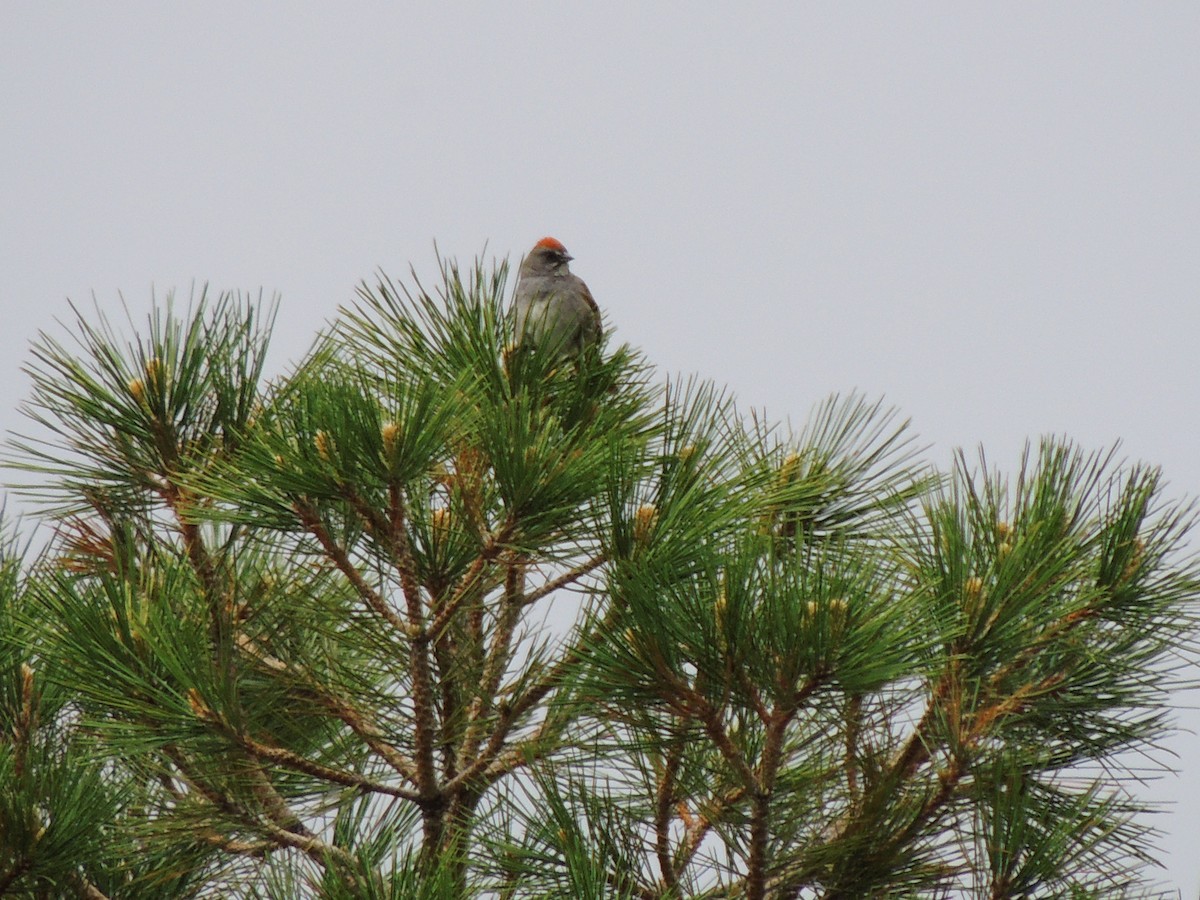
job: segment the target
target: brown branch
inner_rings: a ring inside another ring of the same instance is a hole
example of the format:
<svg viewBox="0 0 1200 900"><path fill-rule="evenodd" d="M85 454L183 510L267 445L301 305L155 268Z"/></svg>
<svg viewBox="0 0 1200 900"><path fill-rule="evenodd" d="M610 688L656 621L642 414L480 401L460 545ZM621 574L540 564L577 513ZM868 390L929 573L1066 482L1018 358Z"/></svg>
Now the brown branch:
<svg viewBox="0 0 1200 900"><path fill-rule="evenodd" d="M936 816L942 808L954 798L967 772L975 748L1003 721L1026 710L1037 697L1060 688L1067 676L1058 672L1002 695L998 690L1002 682L1030 664L1053 639L1067 633L1096 614L1092 608L1084 608L1067 614L1043 631L1036 640L988 678L983 695L986 699L972 711L963 711L959 680L959 660L954 656L946 660L946 667L931 694L923 714L889 768L888 774L880 780L877 790L892 789L898 781L910 778L932 757L932 732L940 715L946 714L958 738L944 770L937 772L938 788L924 803L905 829L889 841L880 852L890 852L910 840ZM852 815L846 815L826 839L827 844L839 840L863 824L862 808L869 805L864 798ZM767 888L777 893L796 889L811 873L791 871L774 878ZM825 896L838 899L846 895L835 889ZM852 752L848 734L847 754Z"/></svg>
<svg viewBox="0 0 1200 900"><path fill-rule="evenodd" d="M782 757L784 740L788 726L793 720L802 702L818 689L823 680L822 676L816 675L791 697L786 705L779 706L773 711L767 725L766 736L759 765L756 789L753 794L746 882L747 897L751 900L762 900L766 895L766 874L768 866L768 845L770 833L770 811L774 788Z"/></svg>
<svg viewBox="0 0 1200 900"><path fill-rule="evenodd" d="M32 736L37 727L37 720L35 704L34 673L32 668L23 661L20 666L21 682L21 697L20 710L11 727L14 760L13 767L14 774L19 778L24 774L29 747Z"/></svg>
<svg viewBox="0 0 1200 900"><path fill-rule="evenodd" d="M259 820L252 825L259 829L278 844L299 850L324 869L330 861L343 865L349 870L353 870L357 864L355 857L344 849L328 843L310 833L301 835L268 821Z"/></svg>
<svg viewBox="0 0 1200 900"><path fill-rule="evenodd" d="M756 775L741 753L732 742L721 721L718 712L702 697L693 693L684 707L683 712L696 714L704 728L705 732L726 761L738 776L746 789L752 793L756 792L758 788Z"/></svg>
<svg viewBox="0 0 1200 900"><path fill-rule="evenodd" d="M933 727L938 713L957 680L957 659L950 658L927 704L925 711L910 735L903 748L894 760L890 768L891 776L903 779L910 777L930 758L929 733Z"/></svg>
<svg viewBox="0 0 1200 900"><path fill-rule="evenodd" d="M244 635L240 635L237 646L274 673L285 673L299 679L305 689L313 692L320 703L336 717L349 727L372 750L408 781L415 784L416 776L412 761L402 754L384 738L379 729L367 722L362 715L341 698L333 694L310 674L272 656Z"/></svg>
<svg viewBox="0 0 1200 900"><path fill-rule="evenodd" d="M410 783L417 784L417 774L413 761L399 751L386 740L380 730L368 721L356 710L342 699L330 694L325 694L318 697L328 709L366 743L368 747L383 759L397 772L406 778Z"/></svg>
<svg viewBox="0 0 1200 900"><path fill-rule="evenodd" d="M861 798L859 778L858 740L862 725L862 695L856 693L847 701L845 744L845 765L847 785L852 811L856 810Z"/></svg>
<svg viewBox="0 0 1200 900"><path fill-rule="evenodd" d="M735 665L737 678L739 685L745 693L759 718L765 726L770 720L771 712L764 701L756 685L754 685L745 669L738 660Z"/></svg>
<svg viewBox="0 0 1200 900"><path fill-rule="evenodd" d="M182 490L172 484L164 494L182 532L188 557L203 586L208 603L211 620L211 638L214 643L214 658L229 680L236 678L237 660L232 648L239 645L234 634L233 610L234 598L231 585L224 587L220 584L212 557L205 544L198 525L188 519L185 507L187 496ZM264 812L289 831L300 834L309 834L304 825L279 794L256 759L250 759L250 785ZM216 722L221 726L225 724L216 714L205 717L207 721ZM203 704L193 705L199 711L204 710Z"/></svg>
<svg viewBox="0 0 1200 900"><path fill-rule="evenodd" d="M488 785L521 766L542 758L544 750L539 749L547 734L557 727L558 720L548 715L542 719L535 731L501 755L507 738L519 717L533 707L547 694L559 685L557 680L566 669L565 659L546 677L515 703L502 703L499 707L499 714L487 743L477 754L470 767L459 774L455 780L455 786L481 777Z"/></svg>
<svg viewBox="0 0 1200 900"><path fill-rule="evenodd" d="M410 629L424 629L424 607L422 593L417 579L411 545L408 539L403 497L398 488L394 487L391 491L391 548L407 607Z"/></svg>
<svg viewBox="0 0 1200 900"><path fill-rule="evenodd" d="M1065 681L1066 676L1060 672L1043 679L1035 684L1025 684L1009 695L1001 698L994 703L973 713L971 726L965 742L974 747L999 722L1028 708L1031 701L1039 695L1052 691Z"/></svg>
<svg viewBox="0 0 1200 900"><path fill-rule="evenodd" d="M297 502L294 509L301 523L318 541L325 552L372 610L401 633L408 634L409 630L405 622L388 605L382 596L368 584L346 553L332 538L312 508L305 504Z"/></svg>
<svg viewBox="0 0 1200 900"><path fill-rule="evenodd" d="M391 547L391 542L394 538L394 528L379 513L376 509L365 502L349 484L339 481L339 489L341 494L351 505L370 534L374 536L385 546ZM399 487L393 484L389 488L389 496L398 495Z"/></svg>
<svg viewBox="0 0 1200 900"><path fill-rule="evenodd" d="M680 816L685 826L685 839L677 852L676 871L682 873L691 862L706 837L725 810L742 800L746 794L745 787L739 787L729 791L725 796L713 798L709 812L691 816L681 803Z"/></svg>
<svg viewBox="0 0 1200 900"><path fill-rule="evenodd" d="M600 553L545 583L527 594L523 601L523 605L530 605L559 589L567 586L577 581L597 568L607 561L605 553Z"/></svg>
<svg viewBox="0 0 1200 900"><path fill-rule="evenodd" d="M1028 666L1044 648L1054 640L1071 632L1081 624L1097 615L1097 610L1093 607L1085 607L1068 613L1048 626L1036 637L1034 641L1020 652L1008 663L996 671L991 678L991 683L996 684L1019 670Z"/></svg>
<svg viewBox="0 0 1200 900"><path fill-rule="evenodd" d="M439 636L465 601L472 596L473 590L487 566L499 552L499 548L489 544L478 555L460 581L459 586L449 600L439 606L436 614L430 624L429 631Z"/></svg>
<svg viewBox="0 0 1200 900"><path fill-rule="evenodd" d="M561 661L534 687L515 703L502 705L499 726L494 731L485 750L480 753L475 765L479 768L486 768L485 780L490 784L504 775L524 765L542 758L545 750L539 749L548 734L560 723L549 715L542 719L534 733L509 749L502 757L498 752L503 748L504 740L517 718L539 703L544 696L559 686L559 680L573 661L569 656ZM495 754L495 761L489 765L486 760Z"/></svg>
<svg viewBox="0 0 1200 900"><path fill-rule="evenodd" d="M271 839L276 846L284 846L300 850L324 868L331 859L349 867L354 865L354 857L345 850L324 842L306 829L301 834L278 824L270 818L265 819L244 808L207 784L195 772L183 753L177 748L169 745L163 749L183 776L189 786L223 813Z"/></svg>
<svg viewBox="0 0 1200 900"><path fill-rule="evenodd" d="M671 896L679 896L679 885L674 861L671 854L670 837L669 829L677 776L683 753L682 743L677 743L668 750L663 771L658 784L655 815L655 850L664 885Z"/></svg>
<svg viewBox="0 0 1200 900"><path fill-rule="evenodd" d="M247 841L234 839L211 830L204 830L197 836L202 840L231 854L247 856L253 858L265 858L270 851L277 849L276 844L272 841L261 840L257 841Z"/></svg>
<svg viewBox="0 0 1200 900"><path fill-rule="evenodd" d="M0 873L0 896L5 895L11 885L27 871L33 866L33 860L26 858L18 859L7 871Z"/></svg>
<svg viewBox="0 0 1200 900"><path fill-rule="evenodd" d="M459 770L457 774L444 785L444 789L447 794L452 794L482 775L496 758L502 748L514 722L513 709L510 705L504 704L500 707L499 715L486 745L468 762Z"/></svg>
<svg viewBox="0 0 1200 900"><path fill-rule="evenodd" d="M499 754L512 727L523 715L536 706L549 694L560 686L570 669L579 662L586 640L582 635L574 646L566 650L558 661L544 673L538 681L523 694L510 703L501 705L499 718L485 748L478 753L470 768L461 772L456 781L466 781L486 771L487 780L492 781L523 765L530 758L529 749L535 747L553 721L547 716L534 734L501 756ZM593 638L611 624L611 614L587 638Z"/></svg>
<svg viewBox="0 0 1200 900"><path fill-rule="evenodd" d="M236 855L244 855L256 858L264 858L268 852L277 848L273 841L242 841L221 834L211 828L203 827L198 829L197 836L200 840ZM173 797L178 805L187 801L188 795L176 785L171 775L164 770L159 770L155 777L164 789Z"/></svg>
<svg viewBox="0 0 1200 900"><path fill-rule="evenodd" d="M891 767L892 774L905 778L909 777L931 757L928 745L929 733L939 711L951 697L959 678L957 658L951 657L930 698L923 715ZM1068 614L1049 627L1030 645L994 673L988 680L988 691L995 692L1002 682L1020 669L1029 665L1039 652L1055 637L1065 633L1090 617L1094 611L1083 608ZM976 722L972 730L989 727L996 718L1018 710L1020 706L1010 709L1005 706L1006 700L1000 700L991 709L975 713ZM1028 694L1052 689L1066 677L1061 674L1047 677L1037 686L1026 685L1018 689L1010 699L1019 697L1021 705Z"/></svg>
<svg viewBox="0 0 1200 900"><path fill-rule="evenodd" d="M187 492L165 475L165 483L156 490L171 512L182 537L187 558L203 589L210 620L209 631L214 663L231 682L236 679L236 662L229 648L234 639L232 613L234 603L230 585L222 585L218 577L217 566L204 541L199 525L189 518L187 507L191 501Z"/></svg>
<svg viewBox="0 0 1200 900"><path fill-rule="evenodd" d="M109 900L109 897L101 891L83 875L76 873L71 876L71 880L78 896L84 900Z"/></svg>
<svg viewBox="0 0 1200 900"><path fill-rule="evenodd" d="M953 796L963 776L967 770L967 758L962 755L951 756L948 768L938 774L940 784L939 789L924 805L921 810L902 835L898 836L893 845L903 842L912 835Z"/></svg>
<svg viewBox="0 0 1200 900"><path fill-rule="evenodd" d="M424 600L416 575L412 551L407 535L403 494L394 484L390 490L390 508L392 551L407 610L407 631L411 644L410 668L411 672L416 775L425 835L425 849L435 852L439 846L444 828L444 805L436 771L435 748L439 742L439 728L436 714L433 681L433 661L431 655L431 635L425 626Z"/></svg>
<svg viewBox="0 0 1200 900"><path fill-rule="evenodd" d="M457 756L454 745L460 736L452 730L457 728L460 718L460 689L465 679L453 672L464 649L446 634L442 634L433 641L433 659L437 669L437 680L440 691L440 704L439 715L444 733L441 749L443 780L452 780L457 774Z"/></svg>
<svg viewBox="0 0 1200 900"><path fill-rule="evenodd" d="M462 576L454 593L446 603L440 607L429 627L430 631L436 635L442 632L459 609L472 595L488 565L498 558L515 531L515 523L510 521L505 523L495 535L489 535L478 555L466 573Z"/></svg>
<svg viewBox="0 0 1200 900"><path fill-rule="evenodd" d="M759 791L753 796L750 823L749 851L747 863L747 873L745 877L746 895L750 900L764 900L766 888L767 846L769 835L769 821L771 794L766 791Z"/></svg>
<svg viewBox="0 0 1200 900"><path fill-rule="evenodd" d="M195 772L183 752L173 745L166 745L163 749L168 758L174 763L185 783L200 796L225 814L240 821L252 817L221 792L211 787L200 777Z"/></svg>
<svg viewBox="0 0 1200 900"><path fill-rule="evenodd" d="M184 547L190 563L200 579L206 591L215 597L219 592L215 566L204 542L198 524L190 520L186 510L189 501L186 492L167 476L163 476L164 481L154 489L170 511L174 518L184 542Z"/></svg>
<svg viewBox="0 0 1200 900"><path fill-rule="evenodd" d="M173 499L168 502L180 528L189 561L199 577L206 591L211 594L210 602L217 601L221 592L217 579L215 566L204 542L197 523L187 521L178 505L179 499Z"/></svg>
<svg viewBox="0 0 1200 900"><path fill-rule="evenodd" d="M280 795L256 759L249 757L244 760L249 764L245 771L250 789L266 815L276 824L294 833L306 835L310 832ZM198 718L246 749L243 737L226 724L220 715L205 704L198 691L189 689L188 700L193 712Z"/></svg>
<svg viewBox="0 0 1200 900"><path fill-rule="evenodd" d="M524 565L522 560L515 560L508 565L505 580L505 588L491 643L485 658L479 690L471 704L468 729L459 753L459 768L469 765L481 742L485 717L492 708L510 656L512 641L523 605L524 589Z"/></svg>
<svg viewBox="0 0 1200 900"><path fill-rule="evenodd" d="M264 770L253 760L248 760L251 764L249 771L250 778L249 785L252 793L270 822L274 825L284 829L290 833L302 836L312 836L311 832L296 813L290 807L272 783Z"/></svg>
<svg viewBox="0 0 1200 900"><path fill-rule="evenodd" d="M267 745L245 735L234 735L240 744L256 757L271 763L285 767L319 779L344 786L357 788L363 791L388 795L415 802L419 798L416 793L375 781L359 774L323 765L284 748Z"/></svg>
<svg viewBox="0 0 1200 900"><path fill-rule="evenodd" d="M427 839L427 846L436 846L436 836L441 834L441 810L433 752L436 741L436 719L433 706L428 633L424 630L420 589L413 572L411 553L403 527L402 504L397 502L394 512L398 521L392 535L396 562L409 615L408 624L389 607L384 598L367 583L346 553L332 538L313 510L306 504L297 501L294 508L300 520L371 609L399 632L408 636L411 644L416 753L415 768L379 737L379 733L346 705L335 698L327 698L330 708L398 771L415 782L418 790Z"/></svg>
<svg viewBox="0 0 1200 900"><path fill-rule="evenodd" d="M960 735L956 750L950 754L946 768L938 773L939 789L925 802L906 828L887 843L885 850L889 852L915 836L955 795L968 768L974 748L1002 721L1025 710L1035 697L1058 688L1066 678L1060 673L1049 676L1034 684L1028 684L972 713L963 713L956 692L958 678L957 661L951 658L929 701L925 711L906 744L891 766L889 776L881 781L880 786L894 784L895 780L909 778L931 758L929 733L940 711L947 708L955 718L953 726ZM861 824L861 817L846 817L827 841L838 840ZM783 890L790 884L796 884L799 877L794 873L771 884L772 890ZM1012 670L1010 666L994 674L989 681L989 687L993 687ZM835 890L829 897L843 896Z"/></svg>
<svg viewBox="0 0 1200 900"><path fill-rule="evenodd" d="M507 722L503 733L497 730L469 769L461 773L458 780L465 781L478 777L491 784L521 767L542 759L545 751L537 749L550 727L550 721L545 719L532 734L510 747L501 755L500 750L504 748L504 741L512 725Z"/></svg>

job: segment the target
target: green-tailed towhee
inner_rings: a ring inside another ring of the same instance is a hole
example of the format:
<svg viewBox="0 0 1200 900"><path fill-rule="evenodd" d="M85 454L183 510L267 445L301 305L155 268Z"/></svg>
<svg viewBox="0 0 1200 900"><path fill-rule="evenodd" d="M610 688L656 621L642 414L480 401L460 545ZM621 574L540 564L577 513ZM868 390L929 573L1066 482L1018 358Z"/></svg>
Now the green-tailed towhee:
<svg viewBox="0 0 1200 900"><path fill-rule="evenodd" d="M546 236L536 243L521 264L513 302L517 345L552 354L561 359L575 358L585 349L596 344L601 339L602 329L600 311L585 283L569 271L568 264L572 258L559 240Z"/></svg>

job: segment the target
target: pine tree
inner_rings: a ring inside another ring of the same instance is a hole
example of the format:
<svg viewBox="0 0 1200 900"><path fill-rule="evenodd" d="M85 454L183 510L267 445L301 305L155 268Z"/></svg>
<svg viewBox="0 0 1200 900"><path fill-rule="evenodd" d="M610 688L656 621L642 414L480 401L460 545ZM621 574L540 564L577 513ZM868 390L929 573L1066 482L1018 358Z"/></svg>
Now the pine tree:
<svg viewBox="0 0 1200 900"><path fill-rule="evenodd" d="M949 472L935 471L895 412L857 396L828 399L797 434L740 413L726 394L698 380L661 379L633 348L608 345L569 362L514 348L503 302L506 268L442 266L437 291L378 278L283 378L263 379L274 304L230 295L159 305L142 331L128 338L99 315L76 314L69 344L42 334L30 359L32 436L14 441L13 459L56 537L26 563L13 537L0 561L0 897L634 898L1146 895L1154 848L1139 802L1124 783L1132 753L1152 750L1169 728L1168 694L1189 676L1200 570L1185 553L1190 507L1161 498L1159 471L1048 439L1028 449L1012 477L960 455Z"/></svg>

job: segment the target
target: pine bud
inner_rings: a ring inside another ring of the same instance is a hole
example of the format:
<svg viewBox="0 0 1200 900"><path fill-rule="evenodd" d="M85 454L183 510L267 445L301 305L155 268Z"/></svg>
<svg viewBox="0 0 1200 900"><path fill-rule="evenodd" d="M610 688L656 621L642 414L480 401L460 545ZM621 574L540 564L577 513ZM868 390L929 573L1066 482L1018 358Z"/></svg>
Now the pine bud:
<svg viewBox="0 0 1200 900"><path fill-rule="evenodd" d="M848 614L848 603L843 597L834 598L829 601L829 609L830 627L831 631L835 636L839 636L844 630L846 625Z"/></svg>
<svg viewBox="0 0 1200 900"><path fill-rule="evenodd" d="M35 714L34 691L34 671L27 663L22 662L20 667L21 681L21 710L22 728L27 738L37 725Z"/></svg>
<svg viewBox="0 0 1200 900"><path fill-rule="evenodd" d="M331 462L331 443L328 434L323 430L319 430L314 437L314 444L320 458L326 462Z"/></svg>
<svg viewBox="0 0 1200 900"><path fill-rule="evenodd" d="M1141 539L1135 538L1132 543L1133 545L1133 551L1120 576L1119 583L1124 584L1132 580L1136 575L1143 564L1145 553L1145 543Z"/></svg>
<svg viewBox="0 0 1200 900"><path fill-rule="evenodd" d="M161 380L164 370L161 362L156 356L146 361L144 368L147 383L151 386L156 388L161 386Z"/></svg>
<svg viewBox="0 0 1200 900"><path fill-rule="evenodd" d="M963 589L963 609L969 615L976 615L982 607L983 585L982 579L977 577L971 577L964 582Z"/></svg>
<svg viewBox="0 0 1200 900"><path fill-rule="evenodd" d="M658 511L655 505L647 504L640 507L635 514L634 527L634 538L637 543L642 544L646 543L658 520Z"/></svg>
<svg viewBox="0 0 1200 900"><path fill-rule="evenodd" d="M381 434L385 456L389 458L395 455L399 433L399 427L394 421L390 421L382 425Z"/></svg>
<svg viewBox="0 0 1200 900"><path fill-rule="evenodd" d="M211 717L212 713L211 709L205 703L199 692L194 688L189 688L187 692L187 698L189 706L198 718L205 719Z"/></svg>
<svg viewBox="0 0 1200 900"><path fill-rule="evenodd" d="M449 532L451 519L450 510L445 507L439 507L432 510L431 515L431 526L435 539L441 541L445 539Z"/></svg>
<svg viewBox="0 0 1200 900"><path fill-rule="evenodd" d="M792 482L800 465L802 458L800 454L793 453L788 455L785 459L779 471L779 484L784 485Z"/></svg>
<svg viewBox="0 0 1200 900"><path fill-rule="evenodd" d="M714 601L713 607L715 624L718 640L722 648L725 648L727 641L727 615L728 607L726 593L723 587L717 595Z"/></svg>

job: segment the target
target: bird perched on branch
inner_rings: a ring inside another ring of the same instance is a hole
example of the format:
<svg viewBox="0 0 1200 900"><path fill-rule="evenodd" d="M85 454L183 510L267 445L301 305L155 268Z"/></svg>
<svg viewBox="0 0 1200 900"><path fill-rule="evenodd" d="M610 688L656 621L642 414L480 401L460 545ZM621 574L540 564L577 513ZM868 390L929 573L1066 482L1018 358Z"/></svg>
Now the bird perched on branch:
<svg viewBox="0 0 1200 900"><path fill-rule="evenodd" d="M513 303L517 345L551 354L560 359L573 359L586 349L597 344L603 334L600 311L585 283L569 271L568 263L573 259L561 242L551 237L545 237L536 243L521 264Z"/></svg>

